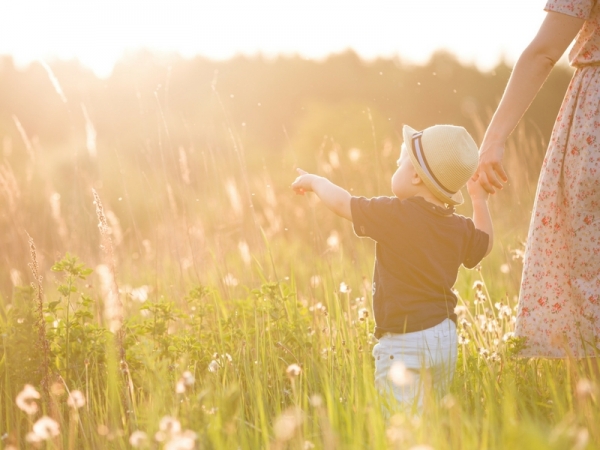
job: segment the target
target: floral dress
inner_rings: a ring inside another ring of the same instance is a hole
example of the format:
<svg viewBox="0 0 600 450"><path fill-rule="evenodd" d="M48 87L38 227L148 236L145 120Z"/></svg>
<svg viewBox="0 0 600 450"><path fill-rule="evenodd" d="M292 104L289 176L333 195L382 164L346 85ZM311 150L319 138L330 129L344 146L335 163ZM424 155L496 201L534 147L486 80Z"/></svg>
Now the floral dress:
<svg viewBox="0 0 600 450"><path fill-rule="evenodd" d="M600 3L596 0L548 0L546 10L586 19L569 56L570 64L576 68L556 120L541 171L527 242L515 335L526 338L526 346L522 356L565 357L580 357L600 355Z"/></svg>

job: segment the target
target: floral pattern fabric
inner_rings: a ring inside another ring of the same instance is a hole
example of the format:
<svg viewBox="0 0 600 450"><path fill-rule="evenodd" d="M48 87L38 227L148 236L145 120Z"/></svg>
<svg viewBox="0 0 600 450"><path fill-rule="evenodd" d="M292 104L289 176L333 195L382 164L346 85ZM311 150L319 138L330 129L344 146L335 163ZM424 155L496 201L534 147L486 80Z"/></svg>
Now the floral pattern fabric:
<svg viewBox="0 0 600 450"><path fill-rule="evenodd" d="M586 20L579 33L569 54L569 60L572 65L577 67L588 64L592 64L600 62L600 9L597 0L549 0L545 6L545 10L564 14L579 18Z"/></svg>
<svg viewBox="0 0 600 450"><path fill-rule="evenodd" d="M600 353L600 64L600 9L594 0L550 0L545 9L588 19L577 37L570 56L571 62L577 69L568 88L557 118L541 171L527 242L517 318L516 335L526 338L527 347L522 351L522 356L563 357L569 356L579 358Z"/></svg>

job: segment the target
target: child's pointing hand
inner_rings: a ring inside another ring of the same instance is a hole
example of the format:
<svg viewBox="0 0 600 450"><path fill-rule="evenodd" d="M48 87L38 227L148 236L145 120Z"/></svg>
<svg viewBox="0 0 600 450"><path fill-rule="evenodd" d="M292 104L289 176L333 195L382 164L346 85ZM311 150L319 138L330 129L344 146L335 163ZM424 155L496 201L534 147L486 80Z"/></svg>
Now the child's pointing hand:
<svg viewBox="0 0 600 450"><path fill-rule="evenodd" d="M292 182L291 188L295 191L297 195L304 195L305 192L309 192L313 190L312 185L313 180L315 175L310 174L303 170L297 167L297 171L299 175L293 183Z"/></svg>

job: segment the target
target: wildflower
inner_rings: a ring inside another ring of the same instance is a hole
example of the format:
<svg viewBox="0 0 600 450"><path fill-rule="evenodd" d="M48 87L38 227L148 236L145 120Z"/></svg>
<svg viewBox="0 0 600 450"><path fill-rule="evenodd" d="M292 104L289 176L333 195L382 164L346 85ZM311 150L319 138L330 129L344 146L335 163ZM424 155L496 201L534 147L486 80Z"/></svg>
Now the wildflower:
<svg viewBox="0 0 600 450"><path fill-rule="evenodd" d="M310 285L313 289L314 288L318 287L321 283L321 277L318 275L312 275L310 279Z"/></svg>
<svg viewBox="0 0 600 450"><path fill-rule="evenodd" d="M576 392L577 396L582 397L586 397L592 395L594 392L594 387L591 381L587 379L583 378L577 382L576 387Z"/></svg>
<svg viewBox="0 0 600 450"><path fill-rule="evenodd" d="M133 300L138 302L143 303L148 299L148 295L150 290L150 286L144 285L137 288L132 289L130 295Z"/></svg>
<svg viewBox="0 0 600 450"><path fill-rule="evenodd" d="M350 293L351 291L351 290L345 282L341 282L340 284L339 291L341 293Z"/></svg>
<svg viewBox="0 0 600 450"><path fill-rule="evenodd" d="M509 265L505 263L500 266L500 272L504 274L508 274L510 271L510 267Z"/></svg>
<svg viewBox="0 0 600 450"><path fill-rule="evenodd" d="M468 311L467 307L463 305L457 305L454 309L455 314L460 317L464 317Z"/></svg>
<svg viewBox="0 0 600 450"><path fill-rule="evenodd" d="M365 308L360 308L358 311L358 317L360 321L362 321L366 320L369 316L369 311Z"/></svg>
<svg viewBox="0 0 600 450"><path fill-rule="evenodd" d="M21 392L17 395L16 399L16 403L19 408L27 414L30 415L36 414L39 408L34 399L40 399L40 394L32 385L26 384Z"/></svg>
<svg viewBox="0 0 600 450"><path fill-rule="evenodd" d="M81 391L77 390L73 390L75 391L71 391L68 397L67 401L67 405L72 408L74 409L78 409L84 406L86 401L84 394Z"/></svg>
<svg viewBox="0 0 600 450"><path fill-rule="evenodd" d="M252 260L248 244L244 241L243 240L238 242L238 249L240 253L241 257L243 261L247 266L251 264Z"/></svg>
<svg viewBox="0 0 600 450"><path fill-rule="evenodd" d="M185 393L186 388L183 379L179 379L176 384L175 392L178 394L182 394Z"/></svg>
<svg viewBox="0 0 600 450"><path fill-rule="evenodd" d="M442 399L442 406L446 409L451 409L455 406L457 402L455 397L451 394L446 394Z"/></svg>
<svg viewBox="0 0 600 450"><path fill-rule="evenodd" d="M280 441L289 441L294 435L297 429L303 423L303 417L301 409L293 407L285 411L278 417L277 417L273 426L275 437Z"/></svg>
<svg viewBox="0 0 600 450"><path fill-rule="evenodd" d="M329 248L333 251L338 251L339 249L340 241L338 233L336 230L332 230L328 238L327 239L327 244Z"/></svg>
<svg viewBox="0 0 600 450"><path fill-rule="evenodd" d="M476 280L473 285L473 289L478 290L476 291L481 291L483 288L483 282L479 280Z"/></svg>
<svg viewBox="0 0 600 450"><path fill-rule="evenodd" d="M316 408L322 406L323 401L321 396L317 394L313 394L309 399L309 403L312 404L310 405Z"/></svg>
<svg viewBox="0 0 600 450"><path fill-rule="evenodd" d="M59 425L56 421L51 418L47 416L42 416L39 420L35 422L32 428L33 435L42 440L46 440L58 436L60 433L60 429ZM34 440L29 442L36 442Z"/></svg>
<svg viewBox="0 0 600 450"><path fill-rule="evenodd" d="M132 446L132 447L137 448L141 447L147 444L148 440L148 437L146 433L142 431L138 430L135 430L131 435L129 439L129 441Z"/></svg>
<svg viewBox="0 0 600 450"><path fill-rule="evenodd" d="M236 286L240 283L239 282L231 273L228 273L223 279L223 283L227 286L235 287Z"/></svg>
<svg viewBox="0 0 600 450"><path fill-rule="evenodd" d="M461 344L465 345L469 343L470 342L469 338L461 334L459 334L458 337L458 343Z"/></svg>
<svg viewBox="0 0 600 450"><path fill-rule="evenodd" d="M175 418L171 416L164 416L159 423L159 431L155 435L155 440L159 442L163 442L167 440L166 439L179 434L181 431L181 425L179 421Z"/></svg>
<svg viewBox="0 0 600 450"><path fill-rule="evenodd" d="M195 382L195 378L193 374L189 371L185 371L182 375L182 378L186 386L190 386L194 384Z"/></svg>
<svg viewBox="0 0 600 450"><path fill-rule="evenodd" d="M230 354L226 353L225 352L224 356L230 363L232 362L232 358Z"/></svg>
<svg viewBox="0 0 600 450"><path fill-rule="evenodd" d="M506 342L510 339L514 337L514 332L508 332L504 334L502 339L505 343Z"/></svg>
<svg viewBox="0 0 600 450"><path fill-rule="evenodd" d="M404 386L408 385L412 383L414 378L414 374L406 368L405 364L399 361L393 363L389 371L388 376L393 383L398 386Z"/></svg>
<svg viewBox="0 0 600 450"><path fill-rule="evenodd" d="M208 366L208 370L212 373L216 373L217 371L220 367L219 363L215 360L212 360Z"/></svg>
<svg viewBox="0 0 600 450"><path fill-rule="evenodd" d="M179 435L175 436L168 441L163 448L165 450L193 450L195 447L195 438L189 435Z"/></svg>
<svg viewBox="0 0 600 450"><path fill-rule="evenodd" d="M287 376L291 378L295 378L296 377L301 373L301 369L300 366L294 363L294 364L289 365L286 371Z"/></svg>

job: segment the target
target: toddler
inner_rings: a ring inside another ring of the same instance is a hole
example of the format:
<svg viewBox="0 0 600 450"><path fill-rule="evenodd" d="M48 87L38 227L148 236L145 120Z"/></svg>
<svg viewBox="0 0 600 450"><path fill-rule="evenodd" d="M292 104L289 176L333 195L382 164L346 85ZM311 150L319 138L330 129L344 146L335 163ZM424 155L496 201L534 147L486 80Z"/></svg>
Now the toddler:
<svg viewBox="0 0 600 450"><path fill-rule="evenodd" d="M404 140L397 168L391 179L391 190L395 197L353 197L347 191L324 178L298 169L299 175L291 186L298 194L312 191L336 214L353 222L354 231L360 237L368 237L376 241L376 255L373 279L373 306L377 343L372 351L375 361L375 383L380 392L393 395L402 406L421 408L423 399L423 376L430 378L436 390L443 392L452 378L457 357L456 316L454 310L458 299L452 290L461 264L472 269L491 251L493 238L493 228L487 204L488 194L477 182L470 180L478 165L478 147L465 128L449 125L436 125L419 132L405 125L403 129ZM460 190L466 184L473 206L473 220L454 213L454 206L464 202Z"/></svg>

